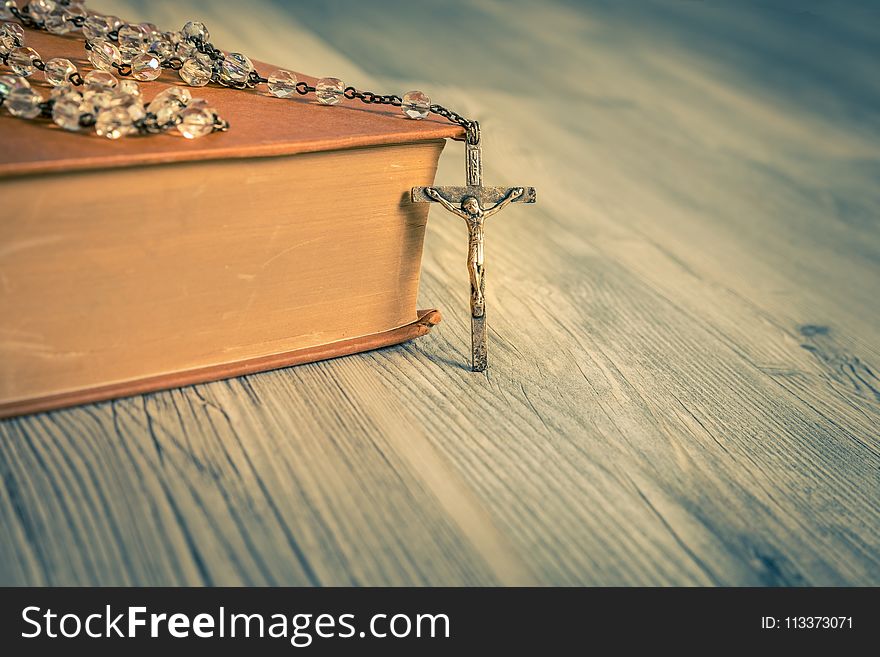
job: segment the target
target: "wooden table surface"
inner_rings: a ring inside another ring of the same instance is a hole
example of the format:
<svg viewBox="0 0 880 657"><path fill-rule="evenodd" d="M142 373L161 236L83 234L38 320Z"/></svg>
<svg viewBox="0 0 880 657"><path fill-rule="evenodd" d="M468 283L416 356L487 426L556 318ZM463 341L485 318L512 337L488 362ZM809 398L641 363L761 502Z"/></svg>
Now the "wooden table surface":
<svg viewBox="0 0 880 657"><path fill-rule="evenodd" d="M756 3L396 2L217 3L101 1L92 7L169 27L202 16L219 46L389 93L420 87L440 102L484 122L487 183L535 185L539 205L510 208L489 223L488 242L491 369L486 376L470 373L464 225L438 208L431 213L421 303L443 309L446 320L428 337L404 346L307 366L0 423L0 584L573 585L880 585L880 98L878 13L869 3ZM448 145L438 182L452 185L462 178L461 144Z"/></svg>

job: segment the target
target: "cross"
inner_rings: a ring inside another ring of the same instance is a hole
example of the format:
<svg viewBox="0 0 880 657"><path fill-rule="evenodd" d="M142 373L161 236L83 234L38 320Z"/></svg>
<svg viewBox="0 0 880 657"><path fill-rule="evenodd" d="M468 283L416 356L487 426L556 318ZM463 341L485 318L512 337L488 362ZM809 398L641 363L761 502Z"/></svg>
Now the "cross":
<svg viewBox="0 0 880 657"><path fill-rule="evenodd" d="M485 305L484 223L487 218L497 213L508 204L513 202L536 203L536 190L531 187L483 187L482 182L482 169L479 127L474 121L474 126L469 130L466 145L466 162L467 186L461 187L446 186L442 187L413 187L411 197L413 202L437 202L450 212L465 220L469 232L468 265L471 288L472 350L472 370L479 373L488 367L487 352L488 346Z"/></svg>

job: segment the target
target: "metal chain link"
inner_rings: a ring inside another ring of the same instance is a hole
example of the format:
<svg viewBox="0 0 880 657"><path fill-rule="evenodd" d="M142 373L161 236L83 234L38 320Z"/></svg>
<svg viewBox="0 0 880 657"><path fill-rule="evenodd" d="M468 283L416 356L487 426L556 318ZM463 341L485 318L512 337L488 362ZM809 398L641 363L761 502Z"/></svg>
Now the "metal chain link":
<svg viewBox="0 0 880 657"><path fill-rule="evenodd" d="M225 59L224 53L209 42L196 40L193 44L198 52L208 56L215 64L210 80L225 87L244 90L254 88L257 84L268 84L268 79L259 74L256 70L251 71L246 82L234 82L222 79L217 71L219 63ZM468 143L476 144L480 141L479 122L467 118L455 111L438 104L432 104L428 107L430 112L464 128L467 132ZM385 95L372 92L359 90L352 86L347 86L342 95L348 100L359 100L365 104L386 105L401 107L403 102L402 98L395 94ZM43 21L38 21L29 15L28 7L21 9L13 5L9 11L26 26L33 29L46 30ZM160 62L162 68L178 71L183 67L184 61L177 55ZM131 64L113 63L113 67L120 76L126 77L132 74ZM298 94L305 95L316 92L316 88L304 82L298 82L295 87ZM77 16L67 19L77 27L82 27L86 17ZM113 30L107 33L108 40L118 43L118 30ZM0 56L5 65L8 61L9 53ZM76 81L70 80L74 85L82 85L82 77ZM86 50L92 50L92 44L87 40L85 46Z"/></svg>
<svg viewBox="0 0 880 657"><path fill-rule="evenodd" d="M147 111L144 117L133 123L139 134L159 134L175 126L180 118L172 119L163 125L159 125L156 114ZM47 31L43 22L34 20L29 14L27 5L23 10L13 5L9 10L24 26L33 29ZM39 117L51 119L56 99L51 98L42 102L37 106L40 111ZM84 128L93 127L97 121L95 114L86 112L80 115L78 121L80 126ZM215 114L213 128L214 132L226 132L229 128L229 123ZM113 67L120 76L129 76L132 72L131 65L123 63L113 63ZM80 72L75 72L67 79L73 86L82 86L86 83ZM46 63L38 57L30 60L36 70L46 71ZM85 16L77 16L67 20L81 28L85 21ZM177 70L182 67L182 60L173 57L168 67ZM7 66L11 52L0 53L0 61ZM114 41L118 41L118 31L114 30L107 35ZM6 102L6 97L0 97L0 107ZM87 51L93 48L87 40L85 46ZM67 6L69 2L60 0L60 4Z"/></svg>

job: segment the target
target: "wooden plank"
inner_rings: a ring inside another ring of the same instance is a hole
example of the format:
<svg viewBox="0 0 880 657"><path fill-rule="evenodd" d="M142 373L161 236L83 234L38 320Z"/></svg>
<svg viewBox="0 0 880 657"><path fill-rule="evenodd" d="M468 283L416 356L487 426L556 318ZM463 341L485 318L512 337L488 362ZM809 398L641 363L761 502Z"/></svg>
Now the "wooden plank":
<svg viewBox="0 0 880 657"><path fill-rule="evenodd" d="M288 43L297 42L300 69L329 72L376 90L398 91L416 85L483 124L488 182L529 181L542 193L538 206L508 210L487 239L494 362L485 377L470 373L464 227L436 211L429 223L420 305L443 308L445 322L423 340L365 355L0 423L0 531L3 583L586 584L877 585L880 581L880 395L876 290L880 288L880 198L874 165L880 148L872 117L853 108L878 93L867 75L878 43L854 10L816 16L795 21L756 6L704 7L691 3L599 6L467 4L470 19L452 31L423 13L465 11L463 2L430 9L404 3L385 13L354 2L297 6L303 28L267 5L265 17L278 28L267 34L253 21L236 21L229 5L201 2L186 11L204 17L219 43L283 64ZM790 61L810 65L811 79L795 66L779 82L767 66L758 75L742 61L776 62L779 47ZM461 147L449 145L436 184L461 184ZM159 5L150 17L163 24L186 20L172 5ZM443 58L400 58L399 52L419 52L427 40ZM107 1L101 7L134 17L124 3ZM846 81L855 76L866 84L858 97ZM536 93L519 93L524 80Z"/></svg>

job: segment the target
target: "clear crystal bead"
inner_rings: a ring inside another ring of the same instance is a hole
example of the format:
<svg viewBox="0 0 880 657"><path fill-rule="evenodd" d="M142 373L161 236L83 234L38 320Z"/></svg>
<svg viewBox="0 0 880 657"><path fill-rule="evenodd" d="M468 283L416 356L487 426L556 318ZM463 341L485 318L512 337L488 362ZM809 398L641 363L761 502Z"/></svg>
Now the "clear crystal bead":
<svg viewBox="0 0 880 657"><path fill-rule="evenodd" d="M38 22L46 20L50 13L51 13L57 8L57 3L52 0L30 0L27 5L29 15Z"/></svg>
<svg viewBox="0 0 880 657"><path fill-rule="evenodd" d="M197 87L205 86L211 81L213 70L213 64L210 58L197 52L195 56L188 59L184 62L179 72L180 78L190 86Z"/></svg>
<svg viewBox="0 0 880 657"><path fill-rule="evenodd" d="M319 79L315 86L316 89L315 94L318 101L323 104L328 105L335 105L343 96L345 85L341 80L336 78L329 77Z"/></svg>
<svg viewBox="0 0 880 657"><path fill-rule="evenodd" d="M110 103L110 107L119 107L123 108L128 112L130 119L134 122L138 121L144 118L146 114L146 110L142 101L138 96L131 95L117 89L113 95Z"/></svg>
<svg viewBox="0 0 880 657"><path fill-rule="evenodd" d="M65 130L74 131L78 131L81 127L79 121L81 113L80 108L81 100L74 97L63 97L56 100L53 106L52 118L54 123Z"/></svg>
<svg viewBox="0 0 880 657"><path fill-rule="evenodd" d="M153 41L161 36L161 32L155 24L148 22L144 22L139 25L146 36L147 41Z"/></svg>
<svg viewBox="0 0 880 657"><path fill-rule="evenodd" d="M431 103L429 97L421 91L410 91L403 96L401 107L404 114L410 119L419 120L426 118L429 112Z"/></svg>
<svg viewBox="0 0 880 657"><path fill-rule="evenodd" d="M115 88L118 84L118 80L113 74L106 71L98 70L93 70L86 74L84 81L88 89L92 90L111 89Z"/></svg>
<svg viewBox="0 0 880 657"><path fill-rule="evenodd" d="M157 117L157 122L160 126L164 126L174 121L181 110L186 107L191 100L191 93L184 87L173 86L167 88L155 96L146 109Z"/></svg>
<svg viewBox="0 0 880 657"><path fill-rule="evenodd" d="M8 74L4 75L0 75L0 98L6 97L12 90L23 87L26 88L30 88L30 85L25 78Z"/></svg>
<svg viewBox="0 0 880 657"><path fill-rule="evenodd" d="M211 37L207 28L203 23L196 21L190 21L186 23L181 31L185 39L195 42L195 43L208 42Z"/></svg>
<svg viewBox="0 0 880 657"><path fill-rule="evenodd" d="M68 82L66 82L52 88L50 92L50 98L57 100L63 98L70 97L80 102L82 98L82 96L77 87Z"/></svg>
<svg viewBox="0 0 880 657"><path fill-rule="evenodd" d="M254 66L248 57L240 53L229 53L222 62L220 72L220 79L228 83L239 84L245 83L248 79L250 74L254 69Z"/></svg>
<svg viewBox="0 0 880 657"><path fill-rule="evenodd" d="M25 43L24 32L21 26L16 23L4 23L0 29L0 53L6 54L17 47L22 47Z"/></svg>
<svg viewBox="0 0 880 657"><path fill-rule="evenodd" d="M88 90L83 94L82 105L88 108L87 112L95 114L99 111L108 108L112 105L113 92L111 90L104 89L100 90Z"/></svg>
<svg viewBox="0 0 880 657"><path fill-rule="evenodd" d="M125 24L125 22L117 16L113 15L106 16L108 22L110 26L110 30L118 30L122 28Z"/></svg>
<svg viewBox="0 0 880 657"><path fill-rule="evenodd" d="M74 25L67 20L66 12L63 6L59 5L45 16L44 23L46 30L53 34L60 35L69 33L74 30Z"/></svg>
<svg viewBox="0 0 880 657"><path fill-rule="evenodd" d="M122 60L119 49L112 43L105 39L96 39L91 44L91 49L89 52L89 59L95 68L106 71L114 71L113 64L120 64Z"/></svg>
<svg viewBox="0 0 880 657"><path fill-rule="evenodd" d="M175 46L171 42L167 40L165 36L160 36L160 37L152 41L149 47L148 51L156 55L163 62L175 55Z"/></svg>
<svg viewBox="0 0 880 657"><path fill-rule="evenodd" d="M142 94L141 90L137 82L133 80L127 79L123 79L119 84L119 90L131 96L140 98Z"/></svg>
<svg viewBox="0 0 880 657"><path fill-rule="evenodd" d="M82 28L77 27L73 21L73 19L81 18L84 21L88 16L88 12L84 6L80 3L71 2L64 8L64 17L69 23L71 27L71 30L77 30Z"/></svg>
<svg viewBox="0 0 880 657"><path fill-rule="evenodd" d="M268 75L268 87L270 92L275 96L281 98L288 98L296 95L296 91L297 77L291 72L283 69L279 69Z"/></svg>
<svg viewBox="0 0 880 657"><path fill-rule="evenodd" d="M77 72L77 68L70 60L63 58L53 58L46 62L44 71L46 80L55 87L68 81L71 75Z"/></svg>
<svg viewBox="0 0 880 657"><path fill-rule="evenodd" d="M175 103L181 106L185 106L191 101L192 97L190 93L185 87L172 86L165 89L156 95L150 105L152 112L153 104L162 105L160 104Z"/></svg>
<svg viewBox="0 0 880 657"><path fill-rule="evenodd" d="M83 33L86 39L90 41L101 38L106 38L107 34L111 31L111 25L109 20L106 16L96 15L92 15L88 17L83 25Z"/></svg>
<svg viewBox="0 0 880 657"><path fill-rule="evenodd" d="M34 64L35 60L39 59L39 55L34 49L27 47L17 47L12 50L8 59L8 64L18 76L29 77L37 70Z"/></svg>
<svg viewBox="0 0 880 657"><path fill-rule="evenodd" d="M120 138L129 134L133 131L132 120L127 110L121 107L113 107L101 111L97 117L95 127L96 132L99 136L114 140Z"/></svg>
<svg viewBox="0 0 880 657"><path fill-rule="evenodd" d="M181 120L177 125L178 130L186 139L195 139L209 134L213 131L214 117L213 113L206 108L198 107L186 108L180 115Z"/></svg>
<svg viewBox="0 0 880 657"><path fill-rule="evenodd" d="M9 93L4 102L4 106L12 115L20 118L31 119L39 116L41 112L40 105L42 98L39 94L29 87L17 87Z"/></svg>
<svg viewBox="0 0 880 657"><path fill-rule="evenodd" d="M162 71L160 60L153 54L146 53L137 56L133 59L131 64L132 70L132 76L141 81L149 81L154 80L159 77Z"/></svg>
<svg viewBox="0 0 880 657"><path fill-rule="evenodd" d="M132 44L123 46L120 44L119 49L122 63L130 64L134 59L140 55L145 53L148 47L147 44Z"/></svg>
<svg viewBox="0 0 880 657"><path fill-rule="evenodd" d="M14 15L12 12L12 8L17 6L15 0L3 0L0 4L0 19L13 19Z"/></svg>
<svg viewBox="0 0 880 657"><path fill-rule="evenodd" d="M184 39L178 42L175 46L175 56L179 57L182 60L186 60L198 51L192 43Z"/></svg>
<svg viewBox="0 0 880 657"><path fill-rule="evenodd" d="M119 29L118 36L118 46L123 63L130 63L137 57L145 52L149 43L148 36L145 29L140 25L134 25L128 24Z"/></svg>
<svg viewBox="0 0 880 657"><path fill-rule="evenodd" d="M118 29L118 41L120 45L137 44L143 43L147 38L146 30L139 24L127 24Z"/></svg>

